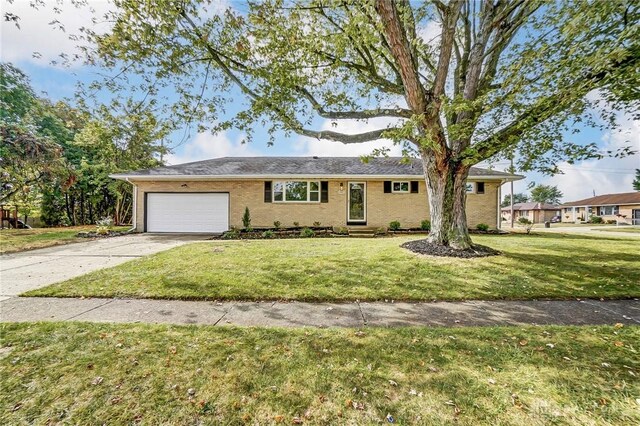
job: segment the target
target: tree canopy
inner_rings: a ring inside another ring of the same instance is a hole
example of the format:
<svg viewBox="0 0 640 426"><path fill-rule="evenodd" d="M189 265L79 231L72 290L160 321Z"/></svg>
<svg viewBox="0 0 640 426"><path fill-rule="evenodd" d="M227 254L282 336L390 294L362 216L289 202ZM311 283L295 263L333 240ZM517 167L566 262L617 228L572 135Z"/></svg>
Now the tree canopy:
<svg viewBox="0 0 640 426"><path fill-rule="evenodd" d="M562 137L573 122L595 122L594 110L605 115L605 123L613 123L616 110L632 110L638 106L640 46L639 2L632 0L606 2L517 0L497 1L434 0L417 3L400 0L310 0L306 1L272 0L250 2L218 14L210 2L197 0L141 2L133 0L114 0L116 6L107 18L114 26L104 35L87 30L85 35L94 45L86 50L89 63L114 69L114 75L95 85L138 100L157 103L173 121L197 123L216 132L233 127L244 131L250 141L256 127L265 127L274 143L279 131L348 144L387 138L422 158L428 190L432 227L430 241L465 249L471 245L466 224L464 182L472 165L506 156L515 158L519 169L556 172L558 162L629 153L630 148L603 154L595 144L580 145ZM328 129L323 123L350 119L369 120L374 129L352 135ZM230 103L238 107L237 90L244 95L241 109L229 118L222 118ZM614 108L593 109L604 99Z"/></svg>
<svg viewBox="0 0 640 426"><path fill-rule="evenodd" d="M531 189L531 201L540 203L553 204L560 204L563 194L556 186L546 185L538 185Z"/></svg>

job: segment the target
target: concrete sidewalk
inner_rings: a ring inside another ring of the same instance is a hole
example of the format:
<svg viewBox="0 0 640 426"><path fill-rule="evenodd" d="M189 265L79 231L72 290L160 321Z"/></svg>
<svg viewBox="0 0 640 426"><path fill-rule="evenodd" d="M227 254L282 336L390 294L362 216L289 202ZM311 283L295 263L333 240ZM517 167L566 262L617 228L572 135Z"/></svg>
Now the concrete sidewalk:
<svg viewBox="0 0 640 426"><path fill-rule="evenodd" d="M600 301L593 300L569 301L489 301L410 303L375 303L355 302L351 303L253 302L227 302L223 303L138 299L113 299L33 298L13 297L0 302L0 322L49 321L83 321L125 323L203 324L214 325L301 327L354 327L375 326L390 327L413 326L447 326L454 327L540 324L538 325L588 325L621 323L631 325L640 325L640 300Z"/></svg>

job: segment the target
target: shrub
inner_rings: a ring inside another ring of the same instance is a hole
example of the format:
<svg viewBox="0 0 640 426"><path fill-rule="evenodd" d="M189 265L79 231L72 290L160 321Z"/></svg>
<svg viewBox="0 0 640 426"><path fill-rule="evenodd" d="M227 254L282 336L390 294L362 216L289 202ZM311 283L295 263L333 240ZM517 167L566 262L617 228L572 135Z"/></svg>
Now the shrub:
<svg viewBox="0 0 640 426"><path fill-rule="evenodd" d="M344 227L339 227L341 228L337 228L334 232L339 235L348 235L348 232L349 234L348 228Z"/></svg>
<svg viewBox="0 0 640 426"><path fill-rule="evenodd" d="M387 233L387 229L384 227L380 227L375 230L375 235L385 235Z"/></svg>
<svg viewBox="0 0 640 426"><path fill-rule="evenodd" d="M304 238L310 238L315 236L315 232L311 229L307 227L306 227L302 229L300 233L300 236Z"/></svg>
<svg viewBox="0 0 640 426"><path fill-rule="evenodd" d="M238 239L240 235L239 229L233 228L228 231L225 232L222 237L224 239Z"/></svg>
<svg viewBox="0 0 640 426"><path fill-rule="evenodd" d="M276 237L275 236L274 232L270 230L267 230L262 233L262 238L268 239L272 238Z"/></svg>
<svg viewBox="0 0 640 426"><path fill-rule="evenodd" d="M313 226L315 227L319 227L321 226L321 222L317 221L315 221L314 223L313 221Z"/></svg>
<svg viewBox="0 0 640 426"><path fill-rule="evenodd" d="M401 225L399 221L393 221L389 223L389 229L393 231L396 231L400 229Z"/></svg>
<svg viewBox="0 0 640 426"><path fill-rule="evenodd" d="M298 223L300 222L294 221L293 223L294 227L299 227L300 224Z"/></svg>
<svg viewBox="0 0 640 426"><path fill-rule="evenodd" d="M482 223L481 223L476 226L477 230L485 232L489 230L489 225Z"/></svg>
<svg viewBox="0 0 640 426"><path fill-rule="evenodd" d="M426 231L430 231L431 229L431 225L430 220L423 220L421 223L421 229Z"/></svg>
<svg viewBox="0 0 640 426"><path fill-rule="evenodd" d="M602 217L594 215L592 215L589 220L590 223L595 224L600 224L604 223L604 221Z"/></svg>
<svg viewBox="0 0 640 426"><path fill-rule="evenodd" d="M273 222L274 228L277 230L281 228L281 222L276 220L276 221Z"/></svg>
<svg viewBox="0 0 640 426"><path fill-rule="evenodd" d="M608 220L607 219L606 224L615 224L618 222L615 220Z"/></svg>
<svg viewBox="0 0 640 426"><path fill-rule="evenodd" d="M103 218L97 221L96 224L96 233L100 235L104 235L108 234L113 225L113 219L110 217L103 217Z"/></svg>
<svg viewBox="0 0 640 426"><path fill-rule="evenodd" d="M251 219L250 212L248 207L245 207L244 213L242 217L242 221L244 229L248 231L252 230L251 229Z"/></svg>
<svg viewBox="0 0 640 426"><path fill-rule="evenodd" d="M518 220L518 224L523 227L526 233L530 235L531 229L532 229L534 224L528 218L524 217L520 217Z"/></svg>

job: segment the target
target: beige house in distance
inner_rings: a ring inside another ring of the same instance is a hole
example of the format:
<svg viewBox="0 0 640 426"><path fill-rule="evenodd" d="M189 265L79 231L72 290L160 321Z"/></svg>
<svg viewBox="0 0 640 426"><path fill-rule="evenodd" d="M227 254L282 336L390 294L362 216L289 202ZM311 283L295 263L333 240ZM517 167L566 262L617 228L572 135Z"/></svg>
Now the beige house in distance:
<svg viewBox="0 0 640 426"><path fill-rule="evenodd" d="M250 210L252 228L273 227L276 220L284 227L291 227L295 222L302 226L311 226L315 223L336 227L387 227L391 221L399 221L402 227L419 227L422 221L429 218L428 200L421 161L415 158L407 162L399 158L374 158L364 164L359 157L226 157L184 164L130 172L111 176L131 183L134 187L134 228L140 232L213 233L223 232L233 227L242 227L242 217L246 207ZM522 179L522 176L480 168L472 168L467 183L467 217L470 228L482 223L494 228L500 227L500 187L505 182Z"/></svg>
<svg viewBox="0 0 640 426"><path fill-rule="evenodd" d="M561 204L562 212L562 222L575 222L588 221L591 216L599 216L605 221L615 221L619 224L640 225L640 192L628 192L630 193L607 194L567 203Z"/></svg>
<svg viewBox="0 0 640 426"><path fill-rule="evenodd" d="M561 211L559 206L550 204L533 202L529 202L525 203L516 203L513 205L514 215L514 221L517 222L519 218L524 217L528 219L533 223L543 223L552 220L554 217L559 216ZM501 209L503 220L510 222L511 220L511 207L509 206Z"/></svg>

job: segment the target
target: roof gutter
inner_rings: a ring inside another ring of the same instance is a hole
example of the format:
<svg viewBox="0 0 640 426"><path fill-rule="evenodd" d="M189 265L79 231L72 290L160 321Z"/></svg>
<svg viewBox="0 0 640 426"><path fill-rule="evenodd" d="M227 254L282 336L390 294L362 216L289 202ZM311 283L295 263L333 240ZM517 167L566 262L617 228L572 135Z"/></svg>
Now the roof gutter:
<svg viewBox="0 0 640 426"><path fill-rule="evenodd" d="M124 180L131 183L131 180L140 181L173 181L224 180L277 179L336 179L353 180L357 179L366 180L412 179L423 179L424 175L339 175L317 174L266 174L244 175L135 175L113 174L108 176L114 179ZM523 175L513 175L509 176L499 175L482 175L478 176L469 176L468 181L498 180L502 183L524 179Z"/></svg>

